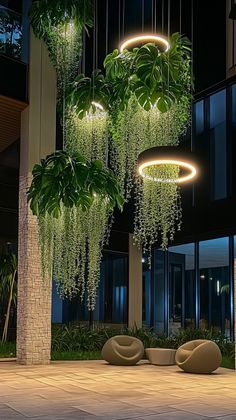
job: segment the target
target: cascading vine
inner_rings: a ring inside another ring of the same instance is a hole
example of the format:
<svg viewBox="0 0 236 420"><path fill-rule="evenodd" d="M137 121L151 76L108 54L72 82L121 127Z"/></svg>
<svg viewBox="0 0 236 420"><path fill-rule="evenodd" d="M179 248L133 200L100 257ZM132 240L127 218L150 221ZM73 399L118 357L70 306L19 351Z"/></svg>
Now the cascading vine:
<svg viewBox="0 0 236 420"><path fill-rule="evenodd" d="M100 276L100 265L104 243L108 241L112 220L112 213L106 199L96 196L94 202L87 212L84 212L81 207L73 209L73 215L70 222L72 226L66 226L65 222L59 232L59 238L60 247L56 247L55 252L55 275L59 280L59 289L63 290L64 295L66 291L64 287L66 273L70 272L70 279L77 279L79 289L74 292L79 292L82 299L86 289L87 295L87 305L90 310L94 310L96 301L96 292ZM69 153L80 152L89 161L96 159L102 162L107 167L108 139L108 129L107 114L91 106L91 108L84 118L80 119L75 109L69 107L67 111L66 126L66 149ZM70 247L71 242L73 244L65 263L64 255L65 253L64 248ZM71 232L69 239L65 241L67 231ZM64 217L68 218L67 213L64 210ZM63 278L60 279L60 273L64 273ZM68 291L73 289L70 284Z"/></svg>
<svg viewBox="0 0 236 420"><path fill-rule="evenodd" d="M33 212L38 216L43 273L51 273L52 267L60 295L72 297L76 294L86 298L88 308L94 311L99 278L102 247L109 236L112 220L113 205L123 206L122 190L127 201L135 193L134 239L146 251L150 251L153 244L159 240L165 248L181 225L181 200L179 188L176 183L157 182L140 178L137 173L137 162L139 154L149 148L160 146L176 146L184 133L189 120L191 95L190 42L177 33L170 36L170 47L168 51L162 52L152 43L120 53L116 49L104 59L105 76L98 70L94 71L91 78L76 74L81 53L81 32L93 23L93 0L67 0L63 2L56 0L35 0L32 5L30 16L35 35L45 41L57 73L58 85L58 109L61 118L65 151L49 156L38 165L33 172L34 177L29 195ZM164 179L178 179L179 168L171 164L145 169L145 174ZM120 183L108 169L109 164L113 170ZM42 200L40 209L37 200ZM52 179L57 183L51 185Z"/></svg>
<svg viewBox="0 0 236 420"><path fill-rule="evenodd" d="M84 27L92 25L92 17L93 1L69 0L63 5L53 0L50 3L51 8L46 0L34 2L30 12L31 22L36 36L44 40L57 73L58 100L61 118L65 149L70 153L79 152L89 161L96 159L107 165L108 134L106 114L93 109L82 119L78 118L76 111L66 104L65 96L69 85L75 77L78 70L78 65L81 53L81 34ZM105 198L97 196L86 213L81 206L71 208L61 205L60 216L56 219L51 215L47 214L38 218L43 271L44 275L52 270L61 296L70 296L79 293L83 299L86 290L89 309L93 310L95 306L97 284L99 279L101 254L103 245L109 234L112 219L110 206Z"/></svg>

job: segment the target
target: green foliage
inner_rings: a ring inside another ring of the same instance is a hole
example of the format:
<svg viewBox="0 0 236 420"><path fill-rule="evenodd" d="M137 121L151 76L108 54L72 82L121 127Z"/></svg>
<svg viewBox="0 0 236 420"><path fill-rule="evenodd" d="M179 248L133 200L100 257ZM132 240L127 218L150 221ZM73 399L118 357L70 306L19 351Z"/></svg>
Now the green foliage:
<svg viewBox="0 0 236 420"><path fill-rule="evenodd" d="M16 357L16 343L14 341L10 341L8 342L0 342L0 358L7 358Z"/></svg>
<svg viewBox="0 0 236 420"><path fill-rule="evenodd" d="M146 251L150 251L151 247L156 241L160 241L164 249L168 244L169 240L172 240L176 229L180 229L181 223L181 208L180 191L175 184L156 183L147 180L143 182L137 175L137 158L142 151L155 146L178 145L180 136L184 134L189 120L191 93L191 52L189 40L176 33L170 37L170 49L166 52L162 52L153 44L147 44L139 48L135 48L131 51L126 50L121 53L116 49L104 59L104 65L106 73L104 78L98 70L91 78L79 77L78 81L70 86L68 90L68 100L71 107L76 107L79 117L83 117L89 113L93 98L104 107L109 119L109 127L112 139L111 146L111 165L119 180L122 189L127 199L131 196L131 189L135 191L136 208L135 215L135 240ZM162 167L162 178L169 177L169 168ZM179 168L172 168L173 176L178 177Z"/></svg>
<svg viewBox="0 0 236 420"><path fill-rule="evenodd" d="M59 294L63 296L71 297L79 293L82 300L86 289L88 298L88 308L93 311L96 300L96 292L100 275L101 252L109 227L110 215L115 204L122 210L124 202L117 180L110 169L106 168L100 160L85 160L72 146L73 152L58 151L42 160L40 165L35 165L33 172L33 180L28 192L28 197L33 214L38 215L43 278L50 277L52 270L57 283ZM100 154L104 157L104 153L99 146Z"/></svg>
<svg viewBox="0 0 236 420"><path fill-rule="evenodd" d="M109 93L106 82L103 76L99 70L95 70L92 74L91 78L86 77L82 74L78 75L72 85L72 88L70 88L69 93L67 97L67 104L76 107L76 113L80 119L84 118L90 111L92 107L92 112L96 112L96 109L93 105L93 101L97 102L106 109L107 107L107 102L109 97Z"/></svg>
<svg viewBox="0 0 236 420"><path fill-rule="evenodd" d="M92 26L93 22L92 18L93 14L93 0L64 0L60 1L56 0L37 0L32 3L29 15L34 32L37 37L47 42L47 38L53 31L57 27L61 25L66 24L73 20L74 24L81 30L83 27Z"/></svg>
<svg viewBox="0 0 236 420"><path fill-rule="evenodd" d="M3 253L0 258L0 298L1 302L2 302L8 298L10 293L12 282L12 281L14 274L17 270L17 257L15 254L11 253ZM17 286L16 281L14 284L13 290L12 303L16 306Z"/></svg>
<svg viewBox="0 0 236 420"><path fill-rule="evenodd" d="M37 0L32 3L29 14L32 27L35 35L44 41L48 48L49 54L56 69L58 81L58 98L61 99L68 85L74 78L77 71L78 63L81 52L81 34L83 29L87 30L87 28L93 25L93 0L64 0L60 1L56 0Z"/></svg>
<svg viewBox="0 0 236 420"><path fill-rule="evenodd" d="M53 325L52 334L52 351L61 352L70 352L77 351L81 352L94 351L100 351L105 343L110 337L121 334L126 335L130 335L139 338L143 343L145 348L155 347L168 348L177 348L188 341L199 339L206 339L215 341L219 346L224 357L234 358L235 343L228 339L222 334L213 330L191 329L184 329L173 335L167 337L163 334L157 334L154 330L147 328L123 328L117 329L101 327L96 327L91 329L87 326L74 323L75 324L63 325Z"/></svg>
<svg viewBox="0 0 236 420"><path fill-rule="evenodd" d="M57 151L41 160L41 163L35 165L32 172L33 178L31 185L28 192L28 198L33 215L43 216L47 213L58 219L61 213L61 207L63 204L66 208L79 207L80 205L84 212L91 206L96 195L106 198L112 209L117 204L120 209L122 209L123 203L123 199L120 193L120 189L116 179L112 172L104 167L100 161L96 160L88 163L79 153L75 152L74 155L70 155L65 151Z"/></svg>
<svg viewBox="0 0 236 420"><path fill-rule="evenodd" d="M190 54L189 41L176 33L170 39L170 50L164 53L160 52L158 48L152 44L147 44L130 52L126 50L120 54L117 49L105 57L104 64L106 74L105 79L97 69L91 79L80 75L78 81L70 87L68 95L70 99L71 104L79 107L78 110L82 117L88 112L92 98L106 107L109 112L114 111L124 111L127 107L130 99L135 95L140 106L147 111L156 106L159 111L164 113L168 111L175 102L178 101L183 94L190 98L191 94L189 86L189 78ZM92 90L94 96L90 95Z"/></svg>

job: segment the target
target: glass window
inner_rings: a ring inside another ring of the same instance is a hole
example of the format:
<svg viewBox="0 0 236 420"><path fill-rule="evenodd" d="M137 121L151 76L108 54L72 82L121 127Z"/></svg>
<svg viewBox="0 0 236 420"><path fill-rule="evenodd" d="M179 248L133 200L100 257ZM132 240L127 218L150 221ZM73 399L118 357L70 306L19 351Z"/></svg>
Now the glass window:
<svg viewBox="0 0 236 420"><path fill-rule="evenodd" d="M97 317L94 313L94 319L98 319L100 322L120 324L127 324L127 295L128 273L128 258L126 255L115 253L110 253L104 253L101 270L101 284L99 288L99 301L97 305L97 311L96 309Z"/></svg>
<svg viewBox="0 0 236 420"><path fill-rule="evenodd" d="M143 267L142 286L142 295L143 299L142 306L142 317L143 325L147 327L151 327L151 271L148 264L147 257L144 256L142 260Z"/></svg>
<svg viewBox="0 0 236 420"><path fill-rule="evenodd" d="M195 103L195 129L196 135L199 135L203 133L204 131L204 100L202 100L200 101Z"/></svg>
<svg viewBox="0 0 236 420"><path fill-rule="evenodd" d="M154 252L154 268L153 266L154 272L154 328L158 334L164 333L165 327L165 311L164 313L165 307L165 282L164 267L165 255L164 251L156 249Z"/></svg>
<svg viewBox="0 0 236 420"><path fill-rule="evenodd" d="M233 125L236 125L236 84L232 85L232 119Z"/></svg>
<svg viewBox="0 0 236 420"><path fill-rule="evenodd" d="M225 237L211 240L203 241L199 243L199 264L200 286L200 327L203 329L208 329L212 328L217 331L220 331L228 336L230 335L230 310L229 287L229 239Z"/></svg>
<svg viewBox="0 0 236 420"><path fill-rule="evenodd" d="M97 295L97 300L95 309L92 315L92 320L96 323L102 322L108 324L122 324L127 325L127 313L128 315L127 298L128 272L128 256L123 254L104 252L101 267L101 275ZM84 321L89 322L91 319L86 303L86 295L82 303L79 296L78 296L70 300L66 299L62 302L62 318L63 322ZM58 312L60 303L54 290L53 299L53 316L58 318Z"/></svg>
<svg viewBox="0 0 236 420"><path fill-rule="evenodd" d="M195 286L196 282L195 273L195 248L193 243L177 246L169 247L169 329L170 333L174 333L181 327L195 327L195 309L196 299Z"/></svg>
<svg viewBox="0 0 236 420"><path fill-rule="evenodd" d="M227 194L227 165L226 142L226 90L222 90L215 94L210 96L210 149L211 163L210 161L211 169L211 178L212 198L216 200L225 198Z"/></svg>
<svg viewBox="0 0 236 420"><path fill-rule="evenodd" d="M5 7L0 5L0 52L18 59L21 57L22 41L22 35L21 16L17 13Z"/></svg>

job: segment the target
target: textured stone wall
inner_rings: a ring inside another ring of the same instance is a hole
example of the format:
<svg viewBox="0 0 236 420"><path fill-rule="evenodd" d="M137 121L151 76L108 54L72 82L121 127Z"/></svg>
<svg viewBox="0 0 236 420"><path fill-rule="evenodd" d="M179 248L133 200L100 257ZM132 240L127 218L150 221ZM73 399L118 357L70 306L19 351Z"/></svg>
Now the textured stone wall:
<svg viewBox="0 0 236 420"><path fill-rule="evenodd" d="M51 279L45 280L42 279L41 271L40 250L39 252L38 238L37 219L32 214L27 203L27 191L30 180L30 176L20 176L19 195L19 233L18 256L19 261L18 270L18 294L17 317L17 362L23 364L48 364L50 360L51 336Z"/></svg>

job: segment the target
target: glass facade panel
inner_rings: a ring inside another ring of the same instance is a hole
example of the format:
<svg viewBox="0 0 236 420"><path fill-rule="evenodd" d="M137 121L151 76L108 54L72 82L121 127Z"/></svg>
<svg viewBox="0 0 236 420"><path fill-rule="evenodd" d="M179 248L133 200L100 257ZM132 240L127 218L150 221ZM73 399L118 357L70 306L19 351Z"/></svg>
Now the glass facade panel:
<svg viewBox="0 0 236 420"><path fill-rule="evenodd" d="M210 160L211 176L211 180L212 200L224 199L227 195L227 171L226 126L226 91L225 89L210 96L209 100L210 114Z"/></svg>
<svg viewBox="0 0 236 420"><path fill-rule="evenodd" d="M157 249L154 252L154 265L153 263L154 274L154 328L156 332L162 334L165 330L165 299L166 295L165 290L166 292L165 283L165 271L164 267L165 263L165 252Z"/></svg>
<svg viewBox="0 0 236 420"><path fill-rule="evenodd" d="M151 271L148 265L146 257L143 257L143 266L142 287L143 292L142 313L142 317L143 325L147 327L151 327Z"/></svg>
<svg viewBox="0 0 236 420"><path fill-rule="evenodd" d="M204 131L204 100L202 100L195 103L195 129L196 135L199 135L203 133Z"/></svg>
<svg viewBox="0 0 236 420"><path fill-rule="evenodd" d="M220 331L228 336L230 335L230 310L229 287L229 238L220 238L216 239L199 242L199 264L200 286L200 327L203 329L210 329L212 328L217 331Z"/></svg>
<svg viewBox="0 0 236 420"><path fill-rule="evenodd" d="M196 279L195 272L195 247L193 243L170 247L169 250L169 329L170 333L174 333L179 328L184 326L187 327L195 327L195 308L196 300L195 283Z"/></svg>
<svg viewBox="0 0 236 420"><path fill-rule="evenodd" d="M119 324L126 325L128 312L127 301L128 275L128 256L123 254L104 252L101 268L101 276L98 290L96 307L93 313L93 321L98 323L111 324ZM91 321L89 312L86 305L86 295L83 303L81 303L79 296L73 299L61 301L58 297L55 286L53 289L52 312L52 316L53 322L65 322L63 323L78 321L87 322Z"/></svg>
<svg viewBox="0 0 236 420"><path fill-rule="evenodd" d="M3 53L10 56L15 58L20 59L21 55L22 47L22 30L21 15L5 7L0 5L0 54Z"/></svg>

